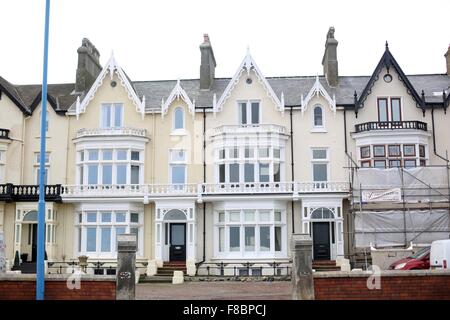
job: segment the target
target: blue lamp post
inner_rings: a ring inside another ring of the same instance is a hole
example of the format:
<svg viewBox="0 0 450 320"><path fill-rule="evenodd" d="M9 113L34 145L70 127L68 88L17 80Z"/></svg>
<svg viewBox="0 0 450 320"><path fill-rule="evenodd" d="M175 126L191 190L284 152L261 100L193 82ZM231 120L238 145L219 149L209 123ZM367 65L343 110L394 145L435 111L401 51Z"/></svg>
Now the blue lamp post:
<svg viewBox="0 0 450 320"><path fill-rule="evenodd" d="M39 179L39 194L38 213L37 262L36 289L36 300L44 300L45 284L44 279L45 275L44 273L45 265L44 261L45 257L45 183L46 135L47 91L48 50L49 28L50 0L46 0L45 22L44 45L43 74L42 92L41 101L41 125L40 148L40 162L39 166L40 170Z"/></svg>

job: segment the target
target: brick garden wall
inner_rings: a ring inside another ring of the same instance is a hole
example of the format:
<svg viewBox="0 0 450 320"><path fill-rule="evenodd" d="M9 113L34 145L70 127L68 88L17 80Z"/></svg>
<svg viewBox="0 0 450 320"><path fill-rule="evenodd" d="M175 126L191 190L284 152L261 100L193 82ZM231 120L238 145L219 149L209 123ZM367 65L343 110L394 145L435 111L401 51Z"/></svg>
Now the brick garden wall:
<svg viewBox="0 0 450 320"><path fill-rule="evenodd" d="M45 288L45 300L115 300L116 296L116 286L115 277L105 276L85 277L81 278L80 285L80 289L76 289L70 290L67 286L67 276L60 275L46 277ZM36 288L35 275L9 275L0 277L0 300L34 300L36 296Z"/></svg>
<svg viewBox="0 0 450 320"><path fill-rule="evenodd" d="M446 300L450 300L450 272L433 271L423 270L415 271L382 271L380 279L380 289L375 289L369 290L367 286L368 275L360 272L352 272L348 273L340 272L328 272L321 274L315 274L314 278L315 298L318 300L357 300L361 299L366 300L372 299L383 300L434 300L439 299Z"/></svg>

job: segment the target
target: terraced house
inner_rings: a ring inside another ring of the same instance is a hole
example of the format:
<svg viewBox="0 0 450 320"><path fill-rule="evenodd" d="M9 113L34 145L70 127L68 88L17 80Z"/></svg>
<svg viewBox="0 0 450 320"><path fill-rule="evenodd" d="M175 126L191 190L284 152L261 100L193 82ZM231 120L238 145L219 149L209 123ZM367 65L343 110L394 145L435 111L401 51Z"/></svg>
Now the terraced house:
<svg viewBox="0 0 450 320"><path fill-rule="evenodd" d="M79 49L75 83L50 85L47 100L47 153L39 155L40 115L42 111L41 85L13 85L0 76L0 230L4 233L7 257L12 267L16 255L21 257L19 263L32 265L36 258L38 167L40 156L46 159L46 253L49 264L77 261L79 256L87 256L89 262L113 263L116 256L116 235L123 233L136 233L138 241L137 261L146 265L148 275L176 261L191 274L206 272L224 274L232 272L265 273L264 268L282 268L290 263L289 239L292 233L309 233L313 237L313 261L339 261L345 257L356 265L358 254L372 246L406 246L449 237L448 151L450 147L450 117L447 113L450 100L450 53L446 53L446 74L405 75L387 45L380 44L380 60L371 76L338 76L337 44L332 27L326 37L322 76L266 77L249 52L244 53L231 78L215 78L216 60L208 34L201 46L200 78L164 81L133 81L112 55L103 67L99 61L100 54L89 40L84 39Z"/></svg>

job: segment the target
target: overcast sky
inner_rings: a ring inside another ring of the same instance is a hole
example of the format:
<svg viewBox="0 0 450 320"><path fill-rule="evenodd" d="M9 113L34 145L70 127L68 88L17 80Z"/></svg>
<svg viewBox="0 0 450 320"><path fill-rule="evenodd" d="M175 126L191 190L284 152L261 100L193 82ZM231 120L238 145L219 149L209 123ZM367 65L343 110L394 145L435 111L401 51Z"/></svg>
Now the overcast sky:
<svg viewBox="0 0 450 320"><path fill-rule="evenodd" d="M209 33L217 62L216 77L232 77L243 57L248 45L255 60L265 76L308 75L322 74L321 63L327 31L330 26L335 26L335 37L339 42L338 49L339 75L371 75L384 50L384 44L387 39L391 50L406 74L435 73L445 73L445 54L450 42L450 0L407 1L381 0L371 1L351 0L333 1L317 0L313 1L277 0L266 1L234 0L221 1L207 0L51 0L49 62L49 83L74 82L77 63L77 50L83 37L89 38L101 53L100 60L104 65L113 50L117 61L133 80L149 80L199 78L200 53L199 46L203 39L203 33ZM0 25L2 32L2 43L0 53L0 75L15 84L38 83L42 82L42 58L45 0L2 0L0 8Z"/></svg>

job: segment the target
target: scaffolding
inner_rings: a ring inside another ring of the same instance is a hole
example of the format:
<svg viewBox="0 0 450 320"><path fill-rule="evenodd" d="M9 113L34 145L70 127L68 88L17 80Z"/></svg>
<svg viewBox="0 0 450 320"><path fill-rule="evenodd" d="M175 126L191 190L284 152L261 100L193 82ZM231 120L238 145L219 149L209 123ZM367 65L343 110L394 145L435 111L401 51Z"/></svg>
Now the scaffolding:
<svg viewBox="0 0 450 320"><path fill-rule="evenodd" d="M349 172L351 184L350 191L347 230L348 254L354 266L367 268L371 247L382 248L408 248L411 244L426 245L435 240L448 239L450 235L450 188L449 165L417 167L410 168L398 167L386 169L356 167L352 165Z"/></svg>

